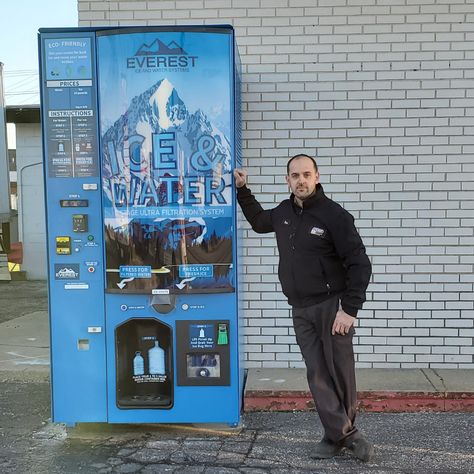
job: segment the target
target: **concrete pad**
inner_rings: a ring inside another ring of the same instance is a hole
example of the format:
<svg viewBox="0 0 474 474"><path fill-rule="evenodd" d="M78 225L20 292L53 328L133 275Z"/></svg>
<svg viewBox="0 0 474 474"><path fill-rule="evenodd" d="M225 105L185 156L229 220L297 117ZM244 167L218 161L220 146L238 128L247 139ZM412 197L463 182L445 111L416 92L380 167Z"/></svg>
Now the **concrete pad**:
<svg viewBox="0 0 474 474"><path fill-rule="evenodd" d="M287 369L272 368L268 369L249 369L246 384L246 392L264 392L267 394L271 393L294 392L300 392L309 393L305 369Z"/></svg>
<svg viewBox="0 0 474 474"><path fill-rule="evenodd" d="M50 342L49 335L49 324L48 313L45 311L36 311L0 324L0 344L23 345L29 346L30 345L40 347L49 347Z"/></svg>
<svg viewBox="0 0 474 474"><path fill-rule="evenodd" d="M429 393L438 391L435 385L430 382L421 369L356 369L357 386L358 392L366 392L371 391L382 392L386 391L397 392L410 392Z"/></svg>
<svg viewBox="0 0 474 474"><path fill-rule="evenodd" d="M426 373L432 383L439 386L440 391L452 393L454 392L461 393L474 393L474 370L470 369L426 369Z"/></svg>
<svg viewBox="0 0 474 474"><path fill-rule="evenodd" d="M425 375L421 369L356 369L356 375L358 391L381 391L434 392L438 391L436 386ZM309 392L305 369L289 369L266 368L262 369L249 369L246 384L246 391L255 392Z"/></svg>
<svg viewBox="0 0 474 474"><path fill-rule="evenodd" d="M49 349L50 343L49 334L48 313L44 311L37 311L0 324L0 369L5 379L5 374L9 373L9 380L17 377L13 374L17 374L19 379L23 380L27 373L40 374L42 378L49 377L50 365L50 353Z"/></svg>

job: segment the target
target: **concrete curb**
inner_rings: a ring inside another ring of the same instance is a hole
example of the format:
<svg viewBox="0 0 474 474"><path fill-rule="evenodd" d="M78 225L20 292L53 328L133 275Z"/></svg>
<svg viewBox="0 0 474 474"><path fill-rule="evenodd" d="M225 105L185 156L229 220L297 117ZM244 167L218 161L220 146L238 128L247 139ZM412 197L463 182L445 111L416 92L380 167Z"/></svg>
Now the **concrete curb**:
<svg viewBox="0 0 474 474"><path fill-rule="evenodd" d="M391 413L408 412L461 412L470 413L474 412L474 393L462 393L410 392L373 391L375 392L358 392L358 410L368 412L387 412ZM244 399L244 412L269 411L306 411L315 409L313 400L309 392L286 392L246 391Z"/></svg>

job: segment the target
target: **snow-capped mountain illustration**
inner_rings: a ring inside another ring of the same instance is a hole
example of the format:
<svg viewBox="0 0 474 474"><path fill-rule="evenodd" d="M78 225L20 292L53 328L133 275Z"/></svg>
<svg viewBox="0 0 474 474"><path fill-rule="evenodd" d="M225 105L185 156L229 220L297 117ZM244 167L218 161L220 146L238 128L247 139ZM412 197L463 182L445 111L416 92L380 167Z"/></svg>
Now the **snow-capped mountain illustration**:
<svg viewBox="0 0 474 474"><path fill-rule="evenodd" d="M192 114L188 109L171 82L163 78L141 94L133 98L127 111L111 126L106 131L102 130L103 168L104 189L107 198L111 200L110 192L107 192L107 182L117 170L129 183L131 179L147 180L151 179L158 183L159 179L158 173L163 171L152 170L153 135L165 132L173 132L175 136L175 144L177 152L177 168L168 172L170 176L201 175L214 175L218 173L225 181L226 185L230 185L231 157L231 150L229 138L213 124L203 111L199 109ZM214 150L206 152L206 157L211 161L215 160L219 168L197 173L190 165L190 158L199 148L198 141L203 136L211 136L215 143ZM139 168L130 169L130 155L135 163L140 162ZM112 166L111 158L117 162Z"/></svg>

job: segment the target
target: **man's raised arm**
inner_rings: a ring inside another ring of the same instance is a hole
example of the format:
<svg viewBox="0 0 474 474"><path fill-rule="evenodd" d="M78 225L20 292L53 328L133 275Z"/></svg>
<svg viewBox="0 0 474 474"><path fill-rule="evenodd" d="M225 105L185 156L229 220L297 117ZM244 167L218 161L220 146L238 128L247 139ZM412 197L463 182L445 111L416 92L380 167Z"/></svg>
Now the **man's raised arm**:
<svg viewBox="0 0 474 474"><path fill-rule="evenodd" d="M271 219L271 210L264 210L260 204L255 198L247 186L247 176L248 174L246 170L236 168L234 171L234 178L237 191L237 199L244 215L254 231L258 233L268 233L274 231Z"/></svg>

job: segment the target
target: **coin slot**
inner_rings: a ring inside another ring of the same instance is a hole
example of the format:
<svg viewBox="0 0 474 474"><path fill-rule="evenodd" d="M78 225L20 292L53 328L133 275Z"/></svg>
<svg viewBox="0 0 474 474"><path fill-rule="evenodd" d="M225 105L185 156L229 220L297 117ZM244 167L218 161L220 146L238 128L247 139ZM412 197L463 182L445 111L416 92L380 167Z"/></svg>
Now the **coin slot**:
<svg viewBox="0 0 474 474"><path fill-rule="evenodd" d="M91 348L90 347L89 339L79 339L77 345L79 351L87 351Z"/></svg>

